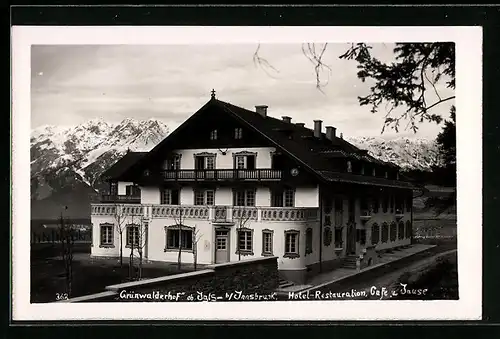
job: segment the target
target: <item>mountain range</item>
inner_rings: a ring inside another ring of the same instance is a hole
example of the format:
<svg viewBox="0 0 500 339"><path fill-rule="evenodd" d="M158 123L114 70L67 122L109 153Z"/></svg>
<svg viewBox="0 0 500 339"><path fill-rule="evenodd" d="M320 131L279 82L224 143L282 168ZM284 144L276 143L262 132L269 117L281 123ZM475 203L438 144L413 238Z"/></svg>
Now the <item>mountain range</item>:
<svg viewBox="0 0 500 339"><path fill-rule="evenodd" d="M31 219L52 219L61 213L76 218L89 218L89 203L98 197L98 192L105 187L99 176L128 151L149 151L169 134L169 127L162 122L155 119L139 121L128 118L117 124L108 123L102 119L94 119L73 127L52 126L48 125L35 128L31 133ZM344 138L359 148L368 150L371 155L382 160L394 162L404 170L419 170L426 171L438 163L438 148L433 140L401 138L390 140L374 137L349 138Z"/></svg>

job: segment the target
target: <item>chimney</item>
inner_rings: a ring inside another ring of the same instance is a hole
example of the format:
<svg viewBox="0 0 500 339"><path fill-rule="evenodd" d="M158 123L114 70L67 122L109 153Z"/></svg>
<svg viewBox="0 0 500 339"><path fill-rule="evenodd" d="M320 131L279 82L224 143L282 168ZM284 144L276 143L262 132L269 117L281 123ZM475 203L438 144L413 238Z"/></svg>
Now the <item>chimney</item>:
<svg viewBox="0 0 500 339"><path fill-rule="evenodd" d="M287 116L282 116L282 120L287 123L291 123L291 117Z"/></svg>
<svg viewBox="0 0 500 339"><path fill-rule="evenodd" d="M314 120L314 135L316 138L320 138L321 137L321 133L322 121L320 120Z"/></svg>
<svg viewBox="0 0 500 339"><path fill-rule="evenodd" d="M267 110L268 106L266 105L257 105L259 106L255 106L256 110L257 113L264 117L268 116L267 115Z"/></svg>
<svg viewBox="0 0 500 339"><path fill-rule="evenodd" d="M305 123L294 123L298 126L301 127L305 127Z"/></svg>
<svg viewBox="0 0 500 339"><path fill-rule="evenodd" d="M336 137L336 128L331 126L327 126L326 129L326 136L329 140L333 141Z"/></svg>

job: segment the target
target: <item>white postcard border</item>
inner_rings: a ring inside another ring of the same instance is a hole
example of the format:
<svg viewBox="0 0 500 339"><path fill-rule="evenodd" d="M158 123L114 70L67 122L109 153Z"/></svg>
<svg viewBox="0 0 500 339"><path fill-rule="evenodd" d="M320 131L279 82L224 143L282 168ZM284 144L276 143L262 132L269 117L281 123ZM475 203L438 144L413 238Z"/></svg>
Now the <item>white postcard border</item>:
<svg viewBox="0 0 500 339"><path fill-rule="evenodd" d="M13 320L224 320L480 320L482 311L482 27L317 27L180 27L176 26L154 27L122 26L118 27L36 26L13 26L12 31L12 179L12 284ZM109 303L64 303L30 304L30 159L30 78L31 44L139 44L144 45L157 44L277 43L327 42L362 42L399 42L454 41L456 45L457 169L457 192L459 301L327 301L179 303Z"/></svg>

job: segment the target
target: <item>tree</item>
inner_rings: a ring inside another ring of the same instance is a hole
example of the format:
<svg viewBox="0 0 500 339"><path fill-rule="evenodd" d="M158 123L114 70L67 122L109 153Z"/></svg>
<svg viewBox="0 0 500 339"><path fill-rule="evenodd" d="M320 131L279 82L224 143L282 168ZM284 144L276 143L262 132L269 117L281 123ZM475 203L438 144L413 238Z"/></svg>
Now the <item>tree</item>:
<svg viewBox="0 0 500 339"><path fill-rule="evenodd" d="M192 234L193 258L193 263L194 269L196 272L197 268L197 245L202 236L202 234L199 234L199 231L196 226L194 226Z"/></svg>
<svg viewBox="0 0 500 339"><path fill-rule="evenodd" d="M123 232L125 231L126 227L125 223L126 217L124 213L124 209L122 205L115 204L115 209L114 217L117 226L117 230L119 234L119 256L120 266L122 269L123 265Z"/></svg>
<svg viewBox="0 0 500 339"><path fill-rule="evenodd" d="M179 229L178 236L178 247L179 245L178 253L177 270L179 271L181 270L182 262L182 247L183 249L182 240L182 229L184 225L184 219L183 214L184 210L180 207L176 209L176 213L174 213L174 221L176 226L178 226L178 231Z"/></svg>
<svg viewBox="0 0 500 339"><path fill-rule="evenodd" d="M241 250L240 246L241 246L240 240L239 238L241 229L246 226L249 221L250 221L251 217L252 210L248 209L247 206L234 206L233 209L233 220L237 226L237 239L238 259L240 262L241 258Z"/></svg>
<svg viewBox="0 0 500 339"><path fill-rule="evenodd" d="M132 241L131 245L130 264L130 278L132 278L132 272L134 264L134 250L137 250L138 260L139 258L138 265L138 279L142 279L143 264L143 260L144 256L143 257L145 246L147 245L148 227L141 216L137 221L133 216L132 218L132 222L131 226L137 227L137 233L134 233L133 237L137 237L137 241Z"/></svg>
<svg viewBox="0 0 500 339"><path fill-rule="evenodd" d="M63 216L62 211L61 213L59 227L61 245L61 249L64 266L65 274L66 292L69 299L72 294L73 263L74 236L74 228ZM67 209L67 206L64 208Z"/></svg>

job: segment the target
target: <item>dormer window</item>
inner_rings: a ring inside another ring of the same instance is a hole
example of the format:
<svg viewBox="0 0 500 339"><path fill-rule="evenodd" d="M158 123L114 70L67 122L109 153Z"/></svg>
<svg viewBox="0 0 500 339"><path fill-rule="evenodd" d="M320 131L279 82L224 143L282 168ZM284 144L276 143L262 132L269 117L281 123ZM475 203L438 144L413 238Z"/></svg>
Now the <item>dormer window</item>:
<svg viewBox="0 0 500 339"><path fill-rule="evenodd" d="M242 135L243 131L242 128L235 128L234 137L236 139L242 139Z"/></svg>
<svg viewBox="0 0 500 339"><path fill-rule="evenodd" d="M352 173L352 165L351 161L347 161L347 171L348 173Z"/></svg>
<svg viewBox="0 0 500 339"><path fill-rule="evenodd" d="M210 134L210 140L217 140L217 130L212 130Z"/></svg>

